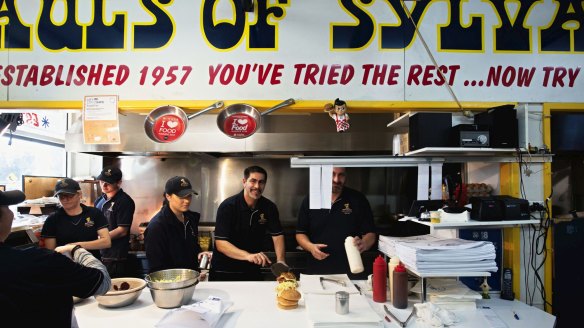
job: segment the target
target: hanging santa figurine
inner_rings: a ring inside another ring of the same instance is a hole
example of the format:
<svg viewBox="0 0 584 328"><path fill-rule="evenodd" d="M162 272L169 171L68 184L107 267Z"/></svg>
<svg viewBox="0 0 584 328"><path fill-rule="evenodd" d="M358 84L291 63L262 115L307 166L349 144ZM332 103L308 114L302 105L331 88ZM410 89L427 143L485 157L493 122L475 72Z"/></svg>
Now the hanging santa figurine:
<svg viewBox="0 0 584 328"><path fill-rule="evenodd" d="M346 112L347 108L346 102L337 98L334 103L334 105L329 103L325 105L324 109L329 115L329 116L335 120L337 132L347 132L350 126L348 120L349 122L349 116Z"/></svg>

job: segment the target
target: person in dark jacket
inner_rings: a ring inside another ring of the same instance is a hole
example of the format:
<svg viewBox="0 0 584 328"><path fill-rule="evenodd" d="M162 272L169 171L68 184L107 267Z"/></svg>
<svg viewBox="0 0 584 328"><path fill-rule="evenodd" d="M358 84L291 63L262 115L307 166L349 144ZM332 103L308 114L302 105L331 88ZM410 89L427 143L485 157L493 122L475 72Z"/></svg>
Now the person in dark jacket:
<svg viewBox="0 0 584 328"><path fill-rule="evenodd" d="M212 252L202 252L198 240L198 225L200 218L200 214L189 210L193 195L197 194L192 188L191 182L185 177L175 176L166 182L164 195L165 199L159 212L151 219L145 232L145 246L146 254L149 264L149 273L167 269L184 268L198 271L198 261L205 254L211 258Z"/></svg>
<svg viewBox="0 0 584 328"><path fill-rule="evenodd" d="M0 191L0 311L2 315L2 326L35 327L77 327L73 309L73 296L85 298L95 295L103 295L110 289L111 281L105 266L88 252L79 246L73 244L57 247L54 251L37 247L21 248L12 247L4 243L11 232L14 213L7 207L21 202L26 198L20 190L5 192Z"/></svg>
<svg viewBox="0 0 584 328"><path fill-rule="evenodd" d="M96 178L99 182L103 194L95 200L95 207L103 213L109 224L109 234L111 241L111 247L106 249L101 249L101 260L106 266L112 278L124 277L127 276L127 257L129 249L130 231L135 210L135 204L132 198L121 188L122 180L122 173L119 168L111 166L106 166Z"/></svg>

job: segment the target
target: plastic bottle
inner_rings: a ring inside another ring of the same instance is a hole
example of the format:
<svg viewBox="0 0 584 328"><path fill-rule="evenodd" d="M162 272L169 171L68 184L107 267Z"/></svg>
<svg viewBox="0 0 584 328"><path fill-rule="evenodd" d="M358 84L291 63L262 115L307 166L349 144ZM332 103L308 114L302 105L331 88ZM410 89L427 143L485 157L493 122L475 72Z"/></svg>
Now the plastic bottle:
<svg viewBox="0 0 584 328"><path fill-rule="evenodd" d="M354 237L350 236L345 239L345 244L344 244L351 272L354 274L360 273L364 271L364 267L362 261L361 255L358 249L353 243L353 238Z"/></svg>
<svg viewBox="0 0 584 328"><path fill-rule="evenodd" d="M373 264L373 280L372 284L373 294L373 301L377 302L382 303L387 301L387 264L383 257L379 255L375 260Z"/></svg>
<svg viewBox="0 0 584 328"><path fill-rule="evenodd" d="M407 308L408 302L407 293L408 295L408 276L404 265L401 263L395 267L393 274L393 280L392 305L397 309L403 309Z"/></svg>
<svg viewBox="0 0 584 328"><path fill-rule="evenodd" d="M396 256L395 256L390 259L388 266L389 279L390 299L391 301L393 298L393 272L395 268L400 262L398 257Z"/></svg>

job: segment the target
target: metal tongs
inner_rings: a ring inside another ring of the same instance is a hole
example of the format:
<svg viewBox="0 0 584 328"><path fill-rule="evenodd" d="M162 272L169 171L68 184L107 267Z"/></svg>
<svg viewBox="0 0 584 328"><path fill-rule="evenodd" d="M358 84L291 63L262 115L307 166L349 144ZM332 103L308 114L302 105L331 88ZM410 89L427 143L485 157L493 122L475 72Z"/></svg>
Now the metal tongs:
<svg viewBox="0 0 584 328"><path fill-rule="evenodd" d="M384 309L386 313L387 314L398 323L402 327L406 327L406 326L408 322L413 316L416 312L416 308L414 306L411 313L408 317L404 322L400 321L396 316L392 314L387 306L388 305L384 305Z"/></svg>
<svg viewBox="0 0 584 328"><path fill-rule="evenodd" d="M322 277L320 277L320 283L323 289L326 289L323 282L326 281L330 282L335 283L341 286L346 287L346 285L345 281L328 278Z"/></svg>

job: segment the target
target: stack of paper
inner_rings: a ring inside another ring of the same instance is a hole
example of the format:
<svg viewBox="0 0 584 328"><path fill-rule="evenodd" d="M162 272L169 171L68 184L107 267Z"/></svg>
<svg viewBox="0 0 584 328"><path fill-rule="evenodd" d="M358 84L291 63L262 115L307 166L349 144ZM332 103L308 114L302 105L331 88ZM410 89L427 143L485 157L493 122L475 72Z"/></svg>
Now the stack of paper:
<svg viewBox="0 0 584 328"><path fill-rule="evenodd" d="M428 299L433 303L441 307L450 310L467 309L476 309L476 300L482 299L481 295L477 292L472 290L457 279L450 279L432 278L427 280L427 291Z"/></svg>
<svg viewBox="0 0 584 328"><path fill-rule="evenodd" d="M423 236L403 237L398 237L380 236L379 241L379 250L391 257L396 256L410 269L415 271L419 274L425 276L439 276L443 274L451 275L455 273L475 273L480 274L497 271L495 248L493 244L488 241L473 241L460 239L456 238L444 239L429 235L421 235Z"/></svg>
<svg viewBox="0 0 584 328"><path fill-rule="evenodd" d="M317 327L321 328L328 327L382 327L381 318L371 307L363 295L355 294L351 294L349 298L349 314L337 314L335 310L335 295L317 294L307 294L305 297L305 303L309 322L311 323L312 327Z"/></svg>

